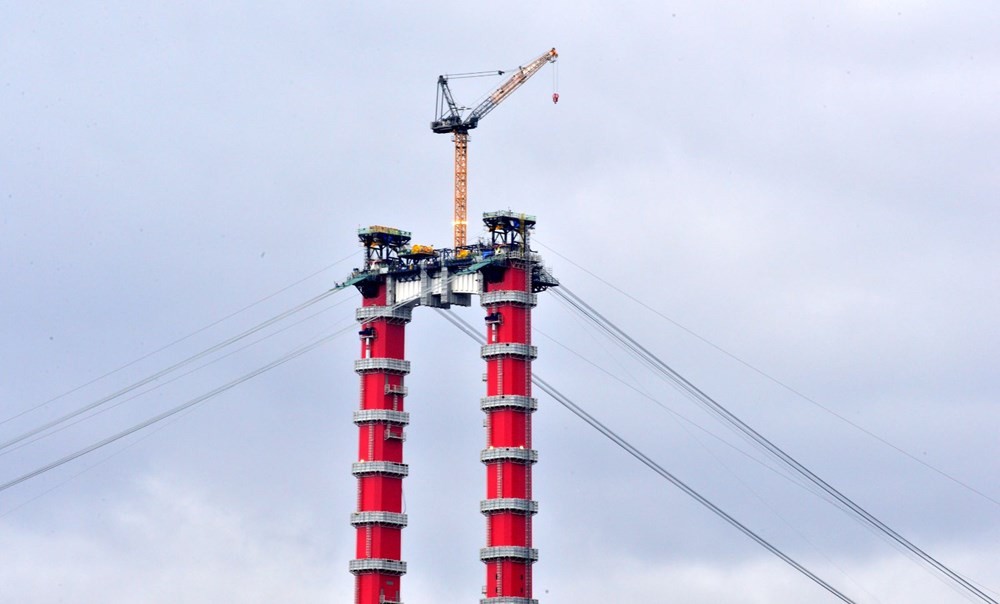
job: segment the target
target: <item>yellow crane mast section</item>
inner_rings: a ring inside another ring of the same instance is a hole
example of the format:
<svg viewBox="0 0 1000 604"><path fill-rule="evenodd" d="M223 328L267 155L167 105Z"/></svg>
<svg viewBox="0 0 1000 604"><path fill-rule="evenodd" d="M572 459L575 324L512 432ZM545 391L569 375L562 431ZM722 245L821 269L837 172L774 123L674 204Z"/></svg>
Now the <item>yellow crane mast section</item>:
<svg viewBox="0 0 1000 604"><path fill-rule="evenodd" d="M466 245L467 239L467 156L468 132L454 132L453 139L455 147L454 206L453 231L455 248Z"/></svg>

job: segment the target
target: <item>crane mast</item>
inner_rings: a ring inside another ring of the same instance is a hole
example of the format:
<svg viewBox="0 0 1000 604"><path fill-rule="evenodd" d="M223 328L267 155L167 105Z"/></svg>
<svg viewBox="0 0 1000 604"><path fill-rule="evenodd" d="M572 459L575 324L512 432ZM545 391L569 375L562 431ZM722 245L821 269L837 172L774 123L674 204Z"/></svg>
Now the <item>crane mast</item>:
<svg viewBox="0 0 1000 604"><path fill-rule="evenodd" d="M463 118L463 110L455 102L448 83L448 76L443 75L438 77L438 86L436 118L431 124L432 131L436 133L451 133L455 147L454 205L453 220L454 246L458 248L467 244L467 173L468 131L477 127L480 120L484 117L538 71L547 63L555 62L558 56L557 51L553 48L519 69ZM554 102L558 97L553 95Z"/></svg>

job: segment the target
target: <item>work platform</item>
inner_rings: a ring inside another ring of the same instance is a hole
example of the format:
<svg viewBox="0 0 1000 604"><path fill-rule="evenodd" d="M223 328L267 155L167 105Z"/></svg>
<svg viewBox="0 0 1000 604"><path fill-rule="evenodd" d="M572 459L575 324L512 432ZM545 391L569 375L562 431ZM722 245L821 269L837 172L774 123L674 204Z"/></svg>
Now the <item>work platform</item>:
<svg viewBox="0 0 1000 604"><path fill-rule="evenodd" d="M354 270L348 279L337 288L355 286L364 294L386 285L386 304L402 315L415 306L441 308L472 305L472 295L484 295L483 280L489 280L511 262L525 263L531 267L531 293L539 293L550 287L558 286L558 282L544 266L540 255L531 251L526 245L529 230L535 226L535 217L508 211L484 213L483 218L488 236L477 243L457 248L436 249L425 245L411 245L412 233L400 229L376 225L359 229L358 236L366 251L365 267Z"/></svg>

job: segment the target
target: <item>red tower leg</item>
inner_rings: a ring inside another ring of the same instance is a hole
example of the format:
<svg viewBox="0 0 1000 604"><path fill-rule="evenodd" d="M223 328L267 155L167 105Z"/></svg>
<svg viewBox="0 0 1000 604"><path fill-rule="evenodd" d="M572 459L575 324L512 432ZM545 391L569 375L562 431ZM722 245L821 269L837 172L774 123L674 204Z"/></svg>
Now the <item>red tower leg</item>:
<svg viewBox="0 0 1000 604"><path fill-rule="evenodd" d="M355 578L355 604L400 603L400 578L406 571L406 564L401 559L401 532L408 522L402 511L402 479L407 475L408 467L403 462L404 428L410 419L402 404L407 391L403 383L404 376L409 373L409 362L404 360L405 326L410 319L411 310L386 305L386 282L368 292L356 314L361 326L361 358L354 363L361 382L360 408L354 413L354 421L359 427L358 461L351 468L358 481L357 511L352 514L351 523L356 529L356 557L348 565Z"/></svg>
<svg viewBox="0 0 1000 604"><path fill-rule="evenodd" d="M486 499L481 502L481 510L487 521L487 544L479 553L486 566L486 589L481 604L538 604L532 597L532 564L537 558L537 550L532 548L532 517L537 511L537 503L532 500L531 470L538 453L531 448L531 414L537 407L537 400L531 397L531 362L537 351L531 344L531 310L535 303L535 295L531 293L530 265L520 260L508 261L498 278L484 280L481 304L486 309L487 344L482 347L482 356L487 364L487 396L480 401L486 415L487 447L480 456L487 469Z"/></svg>

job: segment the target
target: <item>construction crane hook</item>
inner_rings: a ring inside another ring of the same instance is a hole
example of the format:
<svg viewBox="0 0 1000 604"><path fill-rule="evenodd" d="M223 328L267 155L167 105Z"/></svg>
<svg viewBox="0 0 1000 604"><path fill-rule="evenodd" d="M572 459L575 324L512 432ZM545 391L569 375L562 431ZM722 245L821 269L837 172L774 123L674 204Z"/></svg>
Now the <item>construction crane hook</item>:
<svg viewBox="0 0 1000 604"><path fill-rule="evenodd" d="M558 56L554 48L550 51L552 57L549 61L553 63L552 75L553 81L553 91L552 98L553 104L557 104L559 100L558 65L555 60Z"/></svg>

